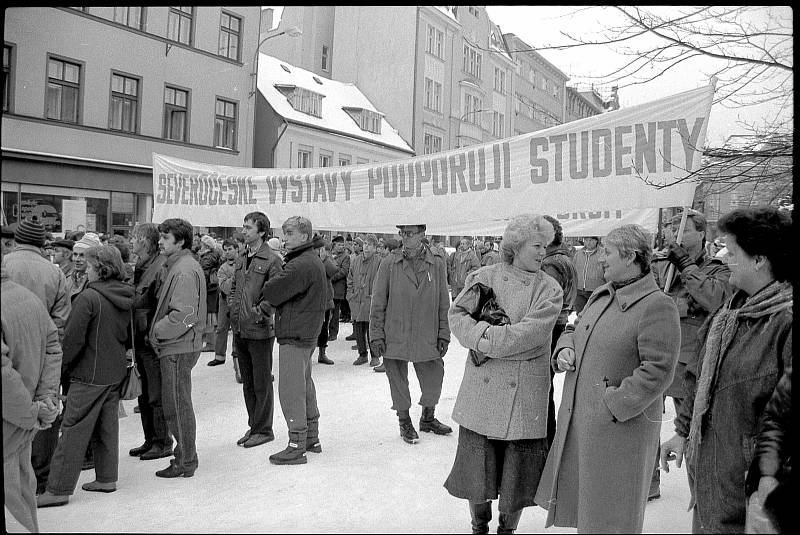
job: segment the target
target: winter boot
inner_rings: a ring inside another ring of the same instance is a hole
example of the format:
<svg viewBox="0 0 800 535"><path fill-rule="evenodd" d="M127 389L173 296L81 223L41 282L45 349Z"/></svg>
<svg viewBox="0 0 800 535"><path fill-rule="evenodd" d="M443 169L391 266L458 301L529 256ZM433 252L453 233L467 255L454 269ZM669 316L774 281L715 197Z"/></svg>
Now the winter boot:
<svg viewBox="0 0 800 535"><path fill-rule="evenodd" d="M334 361L327 357L326 354L326 347L319 347L318 360L319 363L329 365L333 365Z"/></svg>
<svg viewBox="0 0 800 535"><path fill-rule="evenodd" d="M422 415L419 423L420 427L420 431L427 432L432 432L439 435L445 435L452 432L452 428L439 422L434 416L435 407L423 407Z"/></svg>
<svg viewBox="0 0 800 535"><path fill-rule="evenodd" d="M281 465L307 464L306 449L306 444L305 440L301 442L289 442L287 448L280 452L269 456L269 460L272 464Z"/></svg>
<svg viewBox="0 0 800 535"><path fill-rule="evenodd" d="M397 411L400 425L400 435L404 441L410 444L414 444L420 439L413 425L408 410L405 411Z"/></svg>
<svg viewBox="0 0 800 535"><path fill-rule="evenodd" d="M513 534L517 528L522 513L522 509L511 513L499 512L499 521L497 533L500 534Z"/></svg>
<svg viewBox="0 0 800 535"><path fill-rule="evenodd" d="M470 501L469 506L471 516L472 534L489 534L489 523L492 517L491 501L477 503Z"/></svg>

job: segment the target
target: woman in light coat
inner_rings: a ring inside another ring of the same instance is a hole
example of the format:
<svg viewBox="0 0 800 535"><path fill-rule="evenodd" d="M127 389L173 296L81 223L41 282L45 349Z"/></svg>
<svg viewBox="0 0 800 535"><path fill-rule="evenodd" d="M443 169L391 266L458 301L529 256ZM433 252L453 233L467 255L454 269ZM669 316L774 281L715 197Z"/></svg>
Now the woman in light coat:
<svg viewBox="0 0 800 535"><path fill-rule="evenodd" d="M556 372L566 372L557 422L557 431L536 496L536 503L549 510L545 526L577 527L578 533L622 532L627 533L641 532L649 487L660 434L664 392L672 381L680 346L679 315L674 302L659 290L650 271L651 240L640 226L624 225L611 231L604 241L604 276L609 282L595 290L573 326L568 326L553 352L552 365Z"/></svg>
<svg viewBox="0 0 800 535"><path fill-rule="evenodd" d="M516 528L524 507L534 505L534 496L547 454L547 406L550 387L549 356L552 330L561 308L563 292L555 280L540 269L548 244L554 237L553 226L540 215L517 216L506 228L501 246L502 261L481 268L467 276L464 291L459 294L449 310L450 329L463 345L489 358L479 365L468 357L453 414L453 420L460 424L458 446L454 465L445 485L450 494L469 501L473 533L488 533L488 523L491 518L491 500L499 498L499 533L512 533ZM478 282L492 288L497 302L509 317L509 325L494 325L473 319L472 314L478 306Z"/></svg>

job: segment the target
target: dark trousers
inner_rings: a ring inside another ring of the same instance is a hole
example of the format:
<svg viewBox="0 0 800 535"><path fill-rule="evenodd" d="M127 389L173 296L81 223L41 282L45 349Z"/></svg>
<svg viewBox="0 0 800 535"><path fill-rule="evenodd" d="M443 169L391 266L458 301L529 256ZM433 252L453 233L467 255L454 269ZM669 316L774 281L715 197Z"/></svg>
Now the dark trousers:
<svg viewBox="0 0 800 535"><path fill-rule="evenodd" d="M329 334L329 324L331 317L333 309L326 309L323 322L317 341L317 347L322 348L326 348L328 344ZM338 327L337 332L338 334Z"/></svg>
<svg viewBox="0 0 800 535"><path fill-rule="evenodd" d="M592 293L592 290L577 290L574 305L574 311L579 314L583 309Z"/></svg>
<svg viewBox="0 0 800 535"><path fill-rule="evenodd" d="M47 486L48 491L57 495L71 495L74 491L79 478L87 446L90 442L94 456L96 480L103 483L116 482L118 478L119 392L119 385L101 386L73 382L70 386L61 429L62 433L52 460Z"/></svg>
<svg viewBox="0 0 800 535"><path fill-rule="evenodd" d="M312 370L310 360L314 347L302 347L289 344L279 344L279 395L281 407L287 424L289 441L304 447L307 439L317 439L319 435L319 419L320 415L317 403L315 386L311 374Z"/></svg>
<svg viewBox="0 0 800 535"><path fill-rule="evenodd" d="M548 399L547 435L548 448L551 447L555 436L556 426L556 411L554 401L553 383L554 373L552 366L549 367L550 375L550 387ZM551 349L550 353L551 355L561 334L565 331L566 324L561 324L557 323L554 327L552 334Z"/></svg>
<svg viewBox="0 0 800 535"><path fill-rule="evenodd" d="M142 388L142 393L138 398L138 402L145 442L154 445L162 447L172 447L172 441L164 415L162 400L162 390L161 369L159 359L149 347L137 349L135 360L140 376Z"/></svg>
<svg viewBox="0 0 800 535"><path fill-rule="evenodd" d="M260 434L273 435L274 390L271 379L273 360L274 337L267 339L247 339L234 334L234 344L236 348L242 382L243 392L251 434Z"/></svg>
<svg viewBox="0 0 800 535"><path fill-rule="evenodd" d="M369 350L370 357L375 357L369 345L368 331L369 333L369 322L365 321L355 321L353 324L353 330L357 343L359 356L367 356Z"/></svg>
<svg viewBox="0 0 800 535"><path fill-rule="evenodd" d="M225 361L227 349L228 337L228 332L231 326L230 315L230 308L227 303L227 297L221 292L219 292L219 297L217 317L217 324L215 344L215 358L221 361Z"/></svg>
<svg viewBox="0 0 800 535"><path fill-rule="evenodd" d="M338 336L339 328L340 314L346 304L346 298L339 299L333 298L334 306L331 312L328 327L328 338L333 339Z"/></svg>
<svg viewBox="0 0 800 535"><path fill-rule="evenodd" d="M46 489L47 481L49 476L51 463L58 443L59 434L63 419L63 413L58 415L51 427L36 432L31 447L31 461L36 479L36 494L42 494Z"/></svg>
<svg viewBox="0 0 800 535"><path fill-rule="evenodd" d="M342 322L351 322L351 310L349 304L346 298L342 298L340 305L340 317Z"/></svg>
<svg viewBox="0 0 800 535"><path fill-rule="evenodd" d="M186 470L195 469L198 465L198 458L196 450L196 421L191 398L191 371L199 359L200 351L188 353L167 355L160 358L160 363L162 375L162 395L164 414L169 430L175 438L174 458L170 463Z"/></svg>
<svg viewBox="0 0 800 535"><path fill-rule="evenodd" d="M419 404L425 407L434 407L440 399L444 374L444 365L442 357L434 360L413 363L420 386L421 392L421 398ZM408 379L408 367L409 361L384 356L383 362L389 383L391 396L393 404L392 409L398 411L408 411L411 405L411 400Z"/></svg>

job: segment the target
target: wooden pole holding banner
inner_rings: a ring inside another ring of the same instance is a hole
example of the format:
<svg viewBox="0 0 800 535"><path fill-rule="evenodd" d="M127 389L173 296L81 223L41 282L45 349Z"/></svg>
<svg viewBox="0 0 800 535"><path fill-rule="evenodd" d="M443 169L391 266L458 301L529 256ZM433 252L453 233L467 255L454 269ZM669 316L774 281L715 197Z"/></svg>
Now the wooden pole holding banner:
<svg viewBox="0 0 800 535"><path fill-rule="evenodd" d="M677 236L675 238L675 243L681 244L686 223L688 216L689 207L683 207L683 212L679 229ZM671 262L667 271L664 288L664 293L668 293L673 279L675 267Z"/></svg>

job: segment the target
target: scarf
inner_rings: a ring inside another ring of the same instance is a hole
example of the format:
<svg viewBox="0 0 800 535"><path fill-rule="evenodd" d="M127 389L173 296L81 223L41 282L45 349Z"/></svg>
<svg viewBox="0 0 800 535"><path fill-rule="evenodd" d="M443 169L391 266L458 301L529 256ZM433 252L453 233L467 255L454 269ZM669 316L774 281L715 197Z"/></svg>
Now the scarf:
<svg viewBox="0 0 800 535"><path fill-rule="evenodd" d="M740 319L751 319L771 315L793 307L793 291L790 283L774 281L747 299L740 308L730 309L735 295L728 300L715 315L711 323L706 341L704 354L695 397L686 454L687 461L694 464L702 438L704 418L710 407L712 391L723 357L734 337Z"/></svg>
<svg viewBox="0 0 800 535"><path fill-rule="evenodd" d="M612 281L611 284L615 291L620 289L641 279L648 273L643 272L638 275L634 276L634 277L620 282Z"/></svg>

